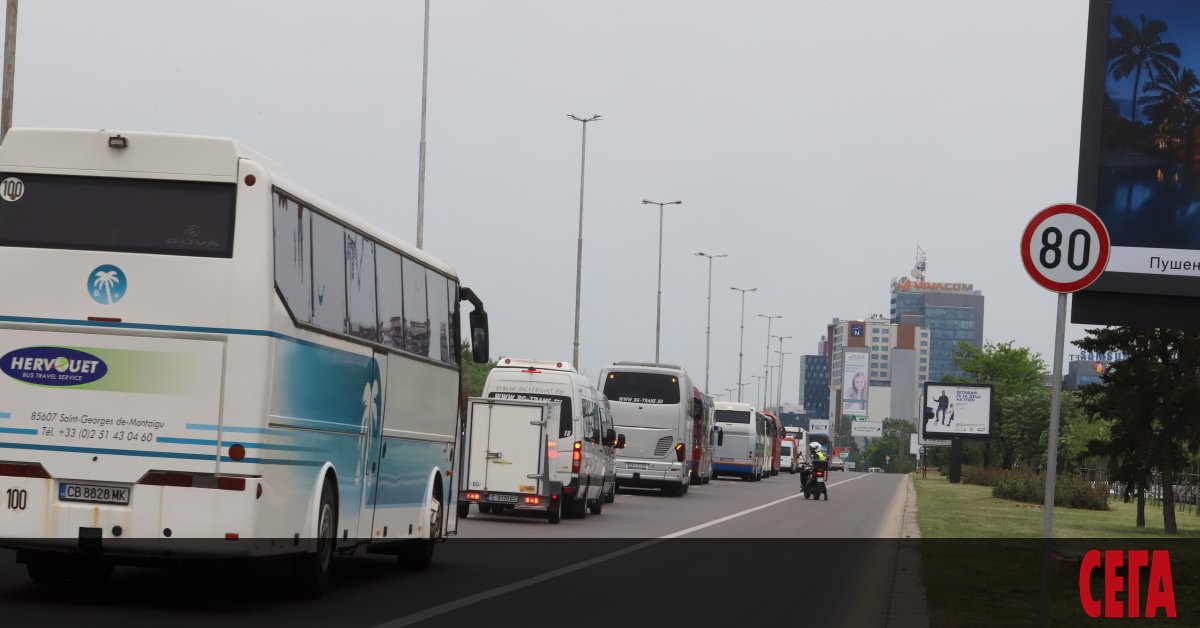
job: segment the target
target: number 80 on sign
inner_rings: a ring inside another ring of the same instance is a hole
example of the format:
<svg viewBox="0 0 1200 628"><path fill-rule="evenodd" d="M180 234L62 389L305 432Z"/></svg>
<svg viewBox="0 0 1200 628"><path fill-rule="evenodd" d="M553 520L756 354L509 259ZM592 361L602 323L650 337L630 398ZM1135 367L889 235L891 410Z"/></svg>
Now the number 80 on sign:
<svg viewBox="0 0 1200 628"><path fill-rule="evenodd" d="M1027 225L1021 240L1021 257L1027 272L1038 284L1050 291L1061 293L1076 292L1093 283L1104 270L1109 260L1110 244L1108 233L1102 221L1090 210L1074 204L1058 204L1042 209Z"/></svg>

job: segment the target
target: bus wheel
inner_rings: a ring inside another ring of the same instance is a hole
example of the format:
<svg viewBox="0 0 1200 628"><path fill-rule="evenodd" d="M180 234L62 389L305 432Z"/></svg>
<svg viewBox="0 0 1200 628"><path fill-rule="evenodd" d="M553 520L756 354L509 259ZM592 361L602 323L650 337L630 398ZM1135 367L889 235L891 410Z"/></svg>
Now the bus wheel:
<svg viewBox="0 0 1200 628"><path fill-rule="evenodd" d="M715 477L715 474L710 474L710 476L708 477L701 478L701 484L708 484L710 483L712 478Z"/></svg>
<svg viewBox="0 0 1200 628"><path fill-rule="evenodd" d="M332 485L327 479L323 487L317 513L317 525L316 552L302 557L293 565L293 578L297 593L303 597L311 599L320 597L328 585L332 563L336 523Z"/></svg>
<svg viewBox="0 0 1200 628"><path fill-rule="evenodd" d="M703 483L703 481L699 474L692 474L690 477L690 484L695 485L699 485Z"/></svg>
<svg viewBox="0 0 1200 628"><path fill-rule="evenodd" d="M435 544L441 538L442 518L440 501L435 496L432 500L429 521L429 537L403 547L398 557L399 563L405 568L416 571L422 571L428 569L432 562Z"/></svg>

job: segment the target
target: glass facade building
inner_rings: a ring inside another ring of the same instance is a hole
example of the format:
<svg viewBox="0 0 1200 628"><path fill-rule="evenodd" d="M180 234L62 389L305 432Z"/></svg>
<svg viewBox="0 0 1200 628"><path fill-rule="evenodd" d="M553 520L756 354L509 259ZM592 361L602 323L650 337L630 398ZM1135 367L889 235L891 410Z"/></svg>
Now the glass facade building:
<svg viewBox="0 0 1200 628"><path fill-rule="evenodd" d="M900 281L892 284L891 319L893 323L913 323L929 330L928 347L921 346L920 363L922 370L928 367L926 381L939 381L948 376L962 375L961 371L954 365L954 352L960 340L974 347L982 347L983 341L984 307L984 297L980 291L961 289L967 284L951 284L955 289L950 290L939 288L946 284Z"/></svg>

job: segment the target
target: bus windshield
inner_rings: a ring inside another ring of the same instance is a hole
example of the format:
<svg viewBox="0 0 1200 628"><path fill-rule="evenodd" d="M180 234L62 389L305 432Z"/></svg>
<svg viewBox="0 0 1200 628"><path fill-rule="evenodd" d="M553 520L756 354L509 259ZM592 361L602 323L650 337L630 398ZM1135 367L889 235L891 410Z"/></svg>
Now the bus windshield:
<svg viewBox="0 0 1200 628"><path fill-rule="evenodd" d="M211 257L232 257L236 184L198 182L0 173L0 246L87 250Z"/></svg>

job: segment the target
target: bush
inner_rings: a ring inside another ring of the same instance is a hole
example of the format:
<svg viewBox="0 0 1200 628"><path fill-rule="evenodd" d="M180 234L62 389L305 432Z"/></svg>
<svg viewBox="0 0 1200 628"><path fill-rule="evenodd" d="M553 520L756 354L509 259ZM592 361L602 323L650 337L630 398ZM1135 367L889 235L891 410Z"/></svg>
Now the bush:
<svg viewBox="0 0 1200 628"><path fill-rule="evenodd" d="M995 467L990 467L968 466L964 465L962 468L962 477L961 481L964 483L985 486L994 487L1001 479L1014 472Z"/></svg>
<svg viewBox="0 0 1200 628"><path fill-rule="evenodd" d="M1108 491L1106 485L1102 484L1097 485L1071 477L1060 476L1056 481L1055 496L1055 506L1095 510L1107 510ZM993 497L1031 503L1044 503L1044 477L1022 472L1008 471L994 484Z"/></svg>

